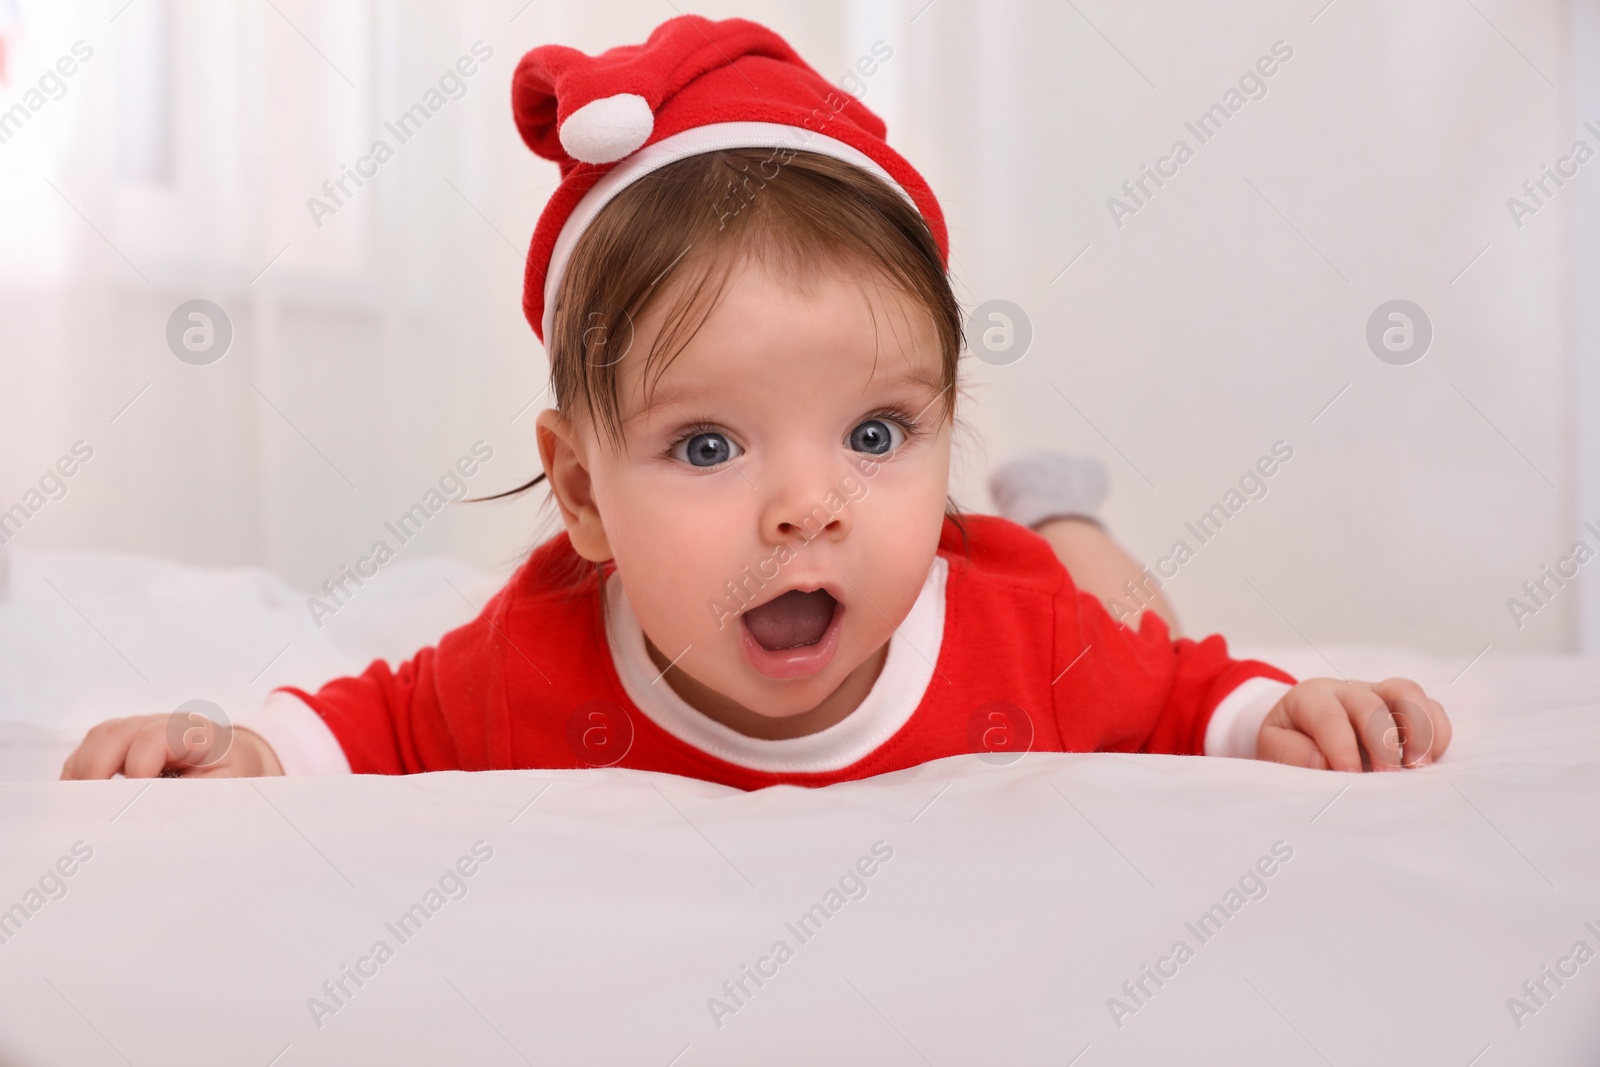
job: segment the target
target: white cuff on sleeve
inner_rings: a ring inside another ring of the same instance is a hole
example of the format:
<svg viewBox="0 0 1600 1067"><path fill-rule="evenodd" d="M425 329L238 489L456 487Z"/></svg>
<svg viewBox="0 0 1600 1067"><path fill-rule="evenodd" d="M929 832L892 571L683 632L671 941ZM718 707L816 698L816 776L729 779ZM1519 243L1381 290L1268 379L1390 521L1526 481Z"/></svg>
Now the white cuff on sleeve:
<svg viewBox="0 0 1600 1067"><path fill-rule="evenodd" d="M1276 680L1258 676L1246 680L1226 696L1216 707L1208 724L1204 742L1204 755L1246 759L1256 759L1256 742L1262 723L1273 707L1292 686Z"/></svg>
<svg viewBox="0 0 1600 1067"><path fill-rule="evenodd" d="M350 765L337 738L318 714L299 698L286 691L273 691L259 708L238 718L233 724L259 734L271 745L286 775L323 775L351 773Z"/></svg>

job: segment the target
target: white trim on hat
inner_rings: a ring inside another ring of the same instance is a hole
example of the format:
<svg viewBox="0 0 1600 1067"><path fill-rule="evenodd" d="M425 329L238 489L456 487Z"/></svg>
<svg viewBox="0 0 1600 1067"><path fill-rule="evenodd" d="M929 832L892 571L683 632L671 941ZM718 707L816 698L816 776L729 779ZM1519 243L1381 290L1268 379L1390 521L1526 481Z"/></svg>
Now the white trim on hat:
<svg viewBox="0 0 1600 1067"><path fill-rule="evenodd" d="M816 131L790 125L761 122L727 122L694 127L650 144L622 160L595 183L572 210L555 241L545 279L542 333L547 345L551 336L555 298L567 261L579 238L603 208L625 188L646 175L669 164L697 154L735 148L779 148L817 153L857 166L887 183L915 207L915 200L877 162L859 150Z"/></svg>

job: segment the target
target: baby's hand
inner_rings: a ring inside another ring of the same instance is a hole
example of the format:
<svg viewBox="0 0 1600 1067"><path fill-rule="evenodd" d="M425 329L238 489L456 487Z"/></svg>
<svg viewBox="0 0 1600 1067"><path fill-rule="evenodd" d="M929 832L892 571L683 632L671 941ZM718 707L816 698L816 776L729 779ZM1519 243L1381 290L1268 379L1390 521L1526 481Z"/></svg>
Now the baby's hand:
<svg viewBox="0 0 1600 1067"><path fill-rule="evenodd" d="M271 746L261 736L241 727L219 727L200 716L189 716L175 725L173 715L159 714L109 720L94 726L64 764L61 779L107 779L120 772L128 778L150 778L158 776L203 777L245 777L282 775L282 768Z"/></svg>
<svg viewBox="0 0 1600 1067"><path fill-rule="evenodd" d="M1441 705L1428 697L1417 683L1396 677L1375 683L1317 678L1298 683L1285 694L1264 720L1257 738L1257 758L1303 767L1358 772L1364 770L1363 755L1372 771L1391 771L1428 765L1441 755L1451 739L1451 725Z"/></svg>

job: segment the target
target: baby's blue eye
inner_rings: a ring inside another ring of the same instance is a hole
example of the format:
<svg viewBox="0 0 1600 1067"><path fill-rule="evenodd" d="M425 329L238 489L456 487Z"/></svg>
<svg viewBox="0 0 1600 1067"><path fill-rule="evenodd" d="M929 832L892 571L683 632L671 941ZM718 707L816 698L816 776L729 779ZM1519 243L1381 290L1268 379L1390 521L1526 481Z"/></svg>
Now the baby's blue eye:
<svg viewBox="0 0 1600 1067"><path fill-rule="evenodd" d="M904 442L904 430L896 424L885 420L871 419L857 426L851 433L849 440L850 447L856 451L874 455L883 455L899 447Z"/></svg>
<svg viewBox="0 0 1600 1067"><path fill-rule="evenodd" d="M743 452L723 434L715 432L703 432L694 435L679 444L673 451L674 458L697 467L713 467L728 461Z"/></svg>

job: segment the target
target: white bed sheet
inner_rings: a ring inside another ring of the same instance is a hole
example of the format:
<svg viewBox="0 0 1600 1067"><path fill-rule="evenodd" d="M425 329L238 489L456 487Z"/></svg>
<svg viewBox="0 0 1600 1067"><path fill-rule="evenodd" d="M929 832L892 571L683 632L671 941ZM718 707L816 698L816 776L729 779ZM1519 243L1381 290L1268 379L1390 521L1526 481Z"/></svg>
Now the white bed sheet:
<svg viewBox="0 0 1600 1067"><path fill-rule="evenodd" d="M1600 1061L1600 959L1588 960L1538 1004L1522 989L1581 942L1600 949L1600 664L1561 657L1485 658L1469 667L1389 648L1323 648L1348 676L1412 675L1443 696L1458 725L1454 747L1438 767L1399 775L1342 776L1241 761L1148 756L1032 755L1004 768L965 756L873 780L812 791L782 788L747 794L684 779L633 772L525 772L249 781L0 782L0 915L81 841L94 854L0 946L0 1064L674 1063L1073 1064L1592 1064ZM472 607L437 581L450 565L427 564L349 609L335 634L297 623L304 602L262 573L205 573L147 561L64 555L17 557L0 617L0 775L49 778L82 725L107 712L212 694L243 700L276 679L306 681L418 643ZM388 927L479 842L494 853L404 944ZM879 842L894 855L804 943L789 927ZM1204 944L1190 926L1278 844L1294 853ZM322 989L382 939L394 954L337 1002ZM1193 955L1137 1002L1124 990L1182 940ZM794 953L746 997L725 991L782 939ZM1328 671L1308 649L1255 650L1301 675ZM496 584L463 568L452 579L473 600ZM300 659L250 681L286 641ZM74 606L48 610L46 577Z"/></svg>

